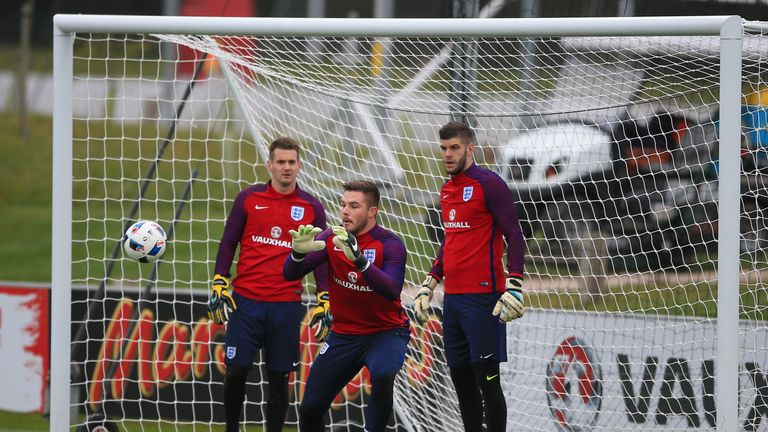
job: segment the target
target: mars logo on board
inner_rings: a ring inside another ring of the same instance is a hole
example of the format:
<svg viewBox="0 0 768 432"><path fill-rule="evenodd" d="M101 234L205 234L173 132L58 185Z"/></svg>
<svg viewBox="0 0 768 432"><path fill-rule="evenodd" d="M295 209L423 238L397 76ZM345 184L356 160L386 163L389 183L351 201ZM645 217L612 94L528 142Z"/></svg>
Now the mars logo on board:
<svg viewBox="0 0 768 432"><path fill-rule="evenodd" d="M578 432L586 432L591 430L596 423L600 412L603 391L602 380L602 371L595 353L591 346L579 338L572 336L562 341L556 349L546 371L546 388L548 405L559 431Z"/></svg>

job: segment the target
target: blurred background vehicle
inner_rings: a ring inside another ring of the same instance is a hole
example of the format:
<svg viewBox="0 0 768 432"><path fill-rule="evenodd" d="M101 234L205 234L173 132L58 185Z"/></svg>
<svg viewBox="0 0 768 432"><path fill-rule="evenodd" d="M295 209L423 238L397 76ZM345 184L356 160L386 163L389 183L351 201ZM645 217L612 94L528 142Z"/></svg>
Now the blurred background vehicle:
<svg viewBox="0 0 768 432"><path fill-rule="evenodd" d="M700 124L680 113L672 113L661 109L644 118L632 117L627 109L613 122L601 124L562 120L542 125L505 143L502 151L501 174L518 198L521 222L526 238L537 240L541 255L565 259L587 255L607 256L609 267L616 271L659 269L690 262L697 252L708 253L715 243L717 215L709 156L716 141L715 124L710 122Z"/></svg>

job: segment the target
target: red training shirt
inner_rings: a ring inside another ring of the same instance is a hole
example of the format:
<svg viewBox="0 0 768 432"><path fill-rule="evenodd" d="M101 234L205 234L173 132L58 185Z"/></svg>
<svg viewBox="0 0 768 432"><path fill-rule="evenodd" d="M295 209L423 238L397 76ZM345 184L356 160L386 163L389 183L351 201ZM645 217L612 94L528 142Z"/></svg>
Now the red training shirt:
<svg viewBox="0 0 768 432"><path fill-rule="evenodd" d="M326 216L322 204L314 197L298 187L290 194L282 194L276 191L269 182L249 187L241 191L236 198L227 220L217 256L215 269L216 273L228 276L237 245L240 244L240 251L237 267L237 274L233 282L236 292L252 300L270 302L281 302L300 301L302 289L301 281L287 281L282 274L283 262L292 249L292 239L288 231L297 229L299 225L310 224L325 229L326 225ZM315 279L322 290L326 287L326 267L320 267L315 272Z"/></svg>
<svg viewBox="0 0 768 432"><path fill-rule="evenodd" d="M401 304L400 295L404 281L407 253L403 242L392 232L376 225L369 231L357 237L358 246L372 264L363 272L359 271L332 242L333 234L331 230L324 231L316 238L326 242L325 249L308 254L302 261L296 262L290 256L286 259L283 272L287 279L299 278L317 266L328 263L328 287L331 313L333 318L331 330L335 333L351 335L366 335L397 328L408 328L409 322Z"/></svg>
<svg viewBox="0 0 768 432"><path fill-rule="evenodd" d="M445 236L429 274L439 279L444 278L444 289L446 294L487 293L504 291L506 276L502 261L506 243L507 262L509 274L523 276L525 241L521 231L514 199L508 186L496 173L473 164L463 172L450 178L441 189L441 214Z"/></svg>

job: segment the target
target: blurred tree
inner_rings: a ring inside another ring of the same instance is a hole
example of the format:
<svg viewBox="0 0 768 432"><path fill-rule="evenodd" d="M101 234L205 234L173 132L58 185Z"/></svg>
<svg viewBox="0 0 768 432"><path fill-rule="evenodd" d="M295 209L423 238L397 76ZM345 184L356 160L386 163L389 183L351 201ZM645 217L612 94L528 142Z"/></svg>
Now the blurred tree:
<svg viewBox="0 0 768 432"><path fill-rule="evenodd" d="M35 4L35 0L25 0L21 7L20 39L19 48L17 79L16 83L18 103L18 112L20 120L21 135L25 142L29 142L29 129L27 119L27 106L26 102L27 92L27 78L30 54L30 44L32 28L32 18Z"/></svg>

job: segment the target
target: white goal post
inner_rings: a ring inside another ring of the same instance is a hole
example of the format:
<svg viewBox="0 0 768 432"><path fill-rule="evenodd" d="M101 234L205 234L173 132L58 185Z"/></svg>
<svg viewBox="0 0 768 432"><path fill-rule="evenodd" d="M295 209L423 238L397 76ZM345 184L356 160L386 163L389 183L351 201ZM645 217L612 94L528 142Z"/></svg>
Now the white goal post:
<svg viewBox="0 0 768 432"><path fill-rule="evenodd" d="M760 292L768 262L761 191L742 176L744 149L755 150L755 178L762 176L760 126L744 122L762 115L768 45L762 25L733 16L680 17L503 19L311 19L58 15L54 17L54 54L50 412L51 431L70 430L87 413L106 413L113 421L188 424L195 430L210 430L222 422L220 330L203 319L208 283L226 214L238 189L265 180L265 145L282 134L300 141L304 165L299 183L325 203L330 223L336 223L340 182L357 177L375 180L384 192L379 222L402 236L410 252L402 301L410 317L413 294L438 248L441 231L436 197L445 178L437 150L437 129L450 118L467 119L479 133L475 160L500 174L515 192L527 241L526 288L529 307L524 318L507 326L508 361L502 371L510 430L669 430L677 426L729 432L766 422L762 405L768 360L768 300ZM442 354L439 298L431 321L422 326L415 322L407 360L395 386L394 431L462 430L458 408ZM126 222L155 219L173 233L165 256L155 266L130 262L115 252ZM362 375L340 395L330 417L336 430L357 430L366 402L366 377ZM296 407L318 343L303 333L303 366L293 377L289 425L295 426ZM265 380L251 376L245 422L260 423ZM163 58L161 43L198 54L187 59ZM204 71L195 77L181 71L184 62ZM750 89L758 95L756 103L741 97ZM307 53L310 42L323 52Z"/></svg>

